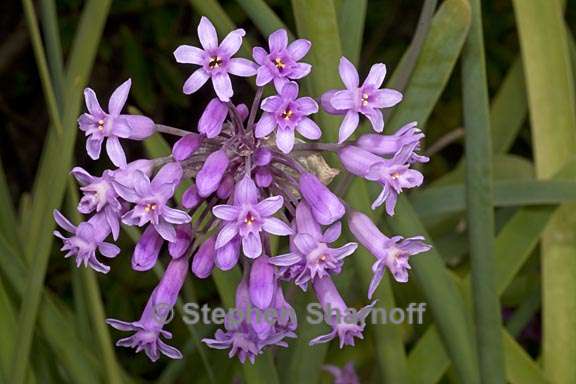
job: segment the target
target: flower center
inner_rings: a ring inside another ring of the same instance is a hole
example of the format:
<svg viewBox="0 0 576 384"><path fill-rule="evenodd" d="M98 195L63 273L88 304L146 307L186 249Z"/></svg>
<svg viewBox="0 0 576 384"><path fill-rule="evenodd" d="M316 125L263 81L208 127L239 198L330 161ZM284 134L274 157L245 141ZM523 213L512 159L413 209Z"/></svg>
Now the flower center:
<svg viewBox="0 0 576 384"><path fill-rule="evenodd" d="M98 127L97 127L99 131L103 131L104 129L104 122L105 124L104 120L100 120L96 123L98 123Z"/></svg>
<svg viewBox="0 0 576 384"><path fill-rule="evenodd" d="M208 64L208 67L211 69L216 69L222 66L223 62L222 58L218 57L220 56L216 56L211 58Z"/></svg>
<svg viewBox="0 0 576 384"><path fill-rule="evenodd" d="M293 111L289 108L282 112L281 117L285 120L290 120L293 114Z"/></svg>
<svg viewBox="0 0 576 384"><path fill-rule="evenodd" d="M249 212L245 217L244 222L245 224L250 225L254 223L255 221L255 219L253 215Z"/></svg>
<svg viewBox="0 0 576 384"><path fill-rule="evenodd" d="M369 102L369 95L367 93L363 93L361 98L361 102L363 106L367 106Z"/></svg>
<svg viewBox="0 0 576 384"><path fill-rule="evenodd" d="M400 176L401 175L397 172L394 172L391 176L391 177L393 180L397 180Z"/></svg>
<svg viewBox="0 0 576 384"><path fill-rule="evenodd" d="M285 64L280 57L278 57L274 59L274 65L280 70L284 69L285 68Z"/></svg>
<svg viewBox="0 0 576 384"><path fill-rule="evenodd" d="M321 262L325 262L327 260L327 256L324 254L322 254L319 258L319 259Z"/></svg>
<svg viewBox="0 0 576 384"><path fill-rule="evenodd" d="M144 211L147 213L151 211L155 211L157 208L157 204L155 203L149 203L145 205Z"/></svg>

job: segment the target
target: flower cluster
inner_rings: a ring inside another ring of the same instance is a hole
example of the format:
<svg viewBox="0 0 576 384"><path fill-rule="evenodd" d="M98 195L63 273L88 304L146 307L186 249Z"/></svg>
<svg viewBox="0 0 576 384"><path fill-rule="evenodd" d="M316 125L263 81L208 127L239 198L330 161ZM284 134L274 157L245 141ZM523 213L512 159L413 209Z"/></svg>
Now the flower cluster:
<svg viewBox="0 0 576 384"><path fill-rule="evenodd" d="M78 166L71 171L84 192L77 210L90 218L75 226L59 212L54 212L55 221L70 237L54 232L63 242L63 249L80 264L106 274L110 268L98 257L114 258L121 250L105 239L118 240L121 224L142 228L142 233L133 251L132 268L137 271L147 271L154 267L165 244L170 255L167 269L151 296L139 320L132 322L109 319L111 327L134 334L118 341L117 345L143 350L153 362L162 354L172 358L181 358L181 352L162 341L172 336L164 329L166 315L173 307L189 271L200 279L209 277L215 268L225 271L239 266L244 276L237 289L235 309L245 312L251 309L292 309L283 293L282 282L292 282L303 290L311 286L322 306L345 312L347 305L333 282L357 247L356 243L339 244L344 219L358 241L375 256L374 277L367 292L370 299L387 269L398 282L408 281L409 257L429 249L423 238L386 237L365 214L350 209L342 199L330 190L326 169L332 171L321 158L321 152L331 152L340 159L345 172L382 184L382 192L372 205L373 210L384 203L388 214L393 215L398 193L421 185L424 176L411 165L429 160L417 153L423 134L414 123L409 123L393 135L383 135L382 109L394 106L403 99L400 92L382 87L386 71L385 64L374 64L362 85L355 67L345 57L340 60L339 71L345 90L327 90L319 100L299 96L300 89L296 81L310 74L311 65L302 61L312 44L303 38L289 43L286 31L278 30L270 35L267 48L255 47L252 60L235 57L245 33L242 29L233 30L219 43L215 27L203 16L198 27L198 35L202 48L182 45L173 52L177 62L198 66L182 86L184 94L193 94L210 79L215 93L198 122L196 133L160 124L147 117L121 113L132 83L128 79L113 92L105 113L91 88L84 91L87 110L78 120L80 129L87 134L86 149L91 159L99 159L101 144L106 140L106 153L115 167L96 177ZM271 322L226 320L224 329L204 341L211 348L230 349L229 356L252 361L268 346L286 346L286 338L296 337L297 323L291 318ZM127 161L120 139L144 140L156 132L178 136L170 155L162 158ZM338 337L340 347L354 344L354 338L362 338L363 320L372 304L361 309L358 323L344 322L341 315L326 319L332 331L312 340L310 344L323 343ZM319 140L323 132L311 116L319 111L319 105L328 113L343 116L338 143L309 143L295 137L297 133L307 140ZM229 75L255 78L257 87L251 108L230 101L234 94ZM362 115L369 120L375 132L351 139ZM272 236L287 237L289 252L278 255L273 254ZM275 94L261 100L265 86L271 87Z"/></svg>

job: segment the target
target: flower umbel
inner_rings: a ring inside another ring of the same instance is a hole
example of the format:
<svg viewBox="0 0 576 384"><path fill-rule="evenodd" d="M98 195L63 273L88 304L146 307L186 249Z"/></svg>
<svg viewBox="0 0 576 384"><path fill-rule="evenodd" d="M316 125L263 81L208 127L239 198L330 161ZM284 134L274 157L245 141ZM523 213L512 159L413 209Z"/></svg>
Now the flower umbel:
<svg viewBox="0 0 576 384"><path fill-rule="evenodd" d="M233 30L219 43L214 25L204 16L197 27L201 48L183 44L174 51L175 61L199 66L183 85L184 94L193 94L210 79L217 97L207 100L194 132L159 124L144 116L120 114L129 97L130 79L113 92L106 113L90 88L84 91L88 111L79 118L79 127L87 134L86 149L91 159L98 159L103 141L115 167L95 176L76 166L72 171L83 194L77 210L88 217L76 226L55 210L54 221L70 235L53 232L62 242L66 257L74 256L76 263L106 274L110 268L98 259L97 254L113 259L121 250L106 239L118 240L121 224L143 230L132 251L131 269L140 273L167 263L163 277L150 296L139 321L130 322L108 319L108 325L134 334L116 343L143 352L154 362L162 355L180 359L183 354L163 341L172 337L164 327L190 269L194 277L207 279L215 269L227 271L238 265L243 277L236 290L235 310L244 317L227 316L223 329L203 341L208 347L229 350L229 356L252 362L270 346L288 347L286 339L296 337L298 319L283 293L284 285L294 284L303 290L312 287L320 304L334 310L326 320L332 331L309 341L312 345L338 339L341 348L363 338L364 321L373 303L358 311L352 322L345 317L350 310L332 280L343 271L359 244L340 240L345 223L360 244L374 255L373 278L367 292L371 299L386 269L400 282L409 279L409 258L430 249L422 237L385 236L365 214L351 210L343 197L345 188L331 188L330 179L339 172L329 167L321 156L329 151L341 160L342 172L376 182L383 187L372 208L385 204L387 213L392 216L399 193L423 184L423 175L412 164L429 161L418 153L424 135L413 121L391 135L384 135L381 108L390 108L402 100L400 92L382 87L386 72L384 64L374 64L362 85L357 70L346 58L341 58L339 70L346 89L326 91L320 103L326 112L344 116L337 143L315 142L329 135L328 128L316 124L314 116L320 109L315 99L301 95L297 81L311 72L311 65L300 62L312 45L304 38L288 43L287 32L281 29L269 35L268 48L257 47L252 51L255 62L236 56L245 33L242 29ZM176 136L169 156L128 162L119 139L143 140L155 132ZM256 76L257 89L250 106L231 100L235 94L229 74L244 77ZM360 114L369 118L376 133L363 133L356 142L348 139L357 128ZM252 310L290 314L267 319L255 316ZM275 247L283 237L288 249L276 252ZM261 100L267 85L274 94Z"/></svg>

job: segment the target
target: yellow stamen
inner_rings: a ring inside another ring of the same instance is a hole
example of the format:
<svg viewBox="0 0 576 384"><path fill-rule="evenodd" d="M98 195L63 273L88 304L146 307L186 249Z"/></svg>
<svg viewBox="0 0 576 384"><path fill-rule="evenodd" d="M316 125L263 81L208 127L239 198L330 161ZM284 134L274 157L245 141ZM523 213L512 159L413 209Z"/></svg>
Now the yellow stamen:
<svg viewBox="0 0 576 384"><path fill-rule="evenodd" d="M285 65L281 59L281 58L278 57L274 59L274 64L278 69L282 69L286 66Z"/></svg>
<svg viewBox="0 0 576 384"><path fill-rule="evenodd" d="M291 116L293 115L293 111L289 109L288 109L284 111L281 116L284 120L290 120Z"/></svg>

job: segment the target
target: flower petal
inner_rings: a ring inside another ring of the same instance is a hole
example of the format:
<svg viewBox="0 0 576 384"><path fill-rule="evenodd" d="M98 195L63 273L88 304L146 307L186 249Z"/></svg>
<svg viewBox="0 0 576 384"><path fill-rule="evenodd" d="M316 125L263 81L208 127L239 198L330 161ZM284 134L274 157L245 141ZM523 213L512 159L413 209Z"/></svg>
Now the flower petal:
<svg viewBox="0 0 576 384"><path fill-rule="evenodd" d="M111 243L105 242L103 242L98 245L98 249L101 254L106 257L111 258L112 258L116 256L120 253L120 248L117 246Z"/></svg>
<svg viewBox="0 0 576 384"><path fill-rule="evenodd" d="M163 220L159 220L158 224L154 224L155 230L159 233L161 237L170 242L172 242L176 241L176 231L173 225Z"/></svg>
<svg viewBox="0 0 576 384"><path fill-rule="evenodd" d="M258 65L263 65L268 55L265 49L261 47L254 47L252 53L252 55L256 63L260 64Z"/></svg>
<svg viewBox="0 0 576 384"><path fill-rule="evenodd" d="M67 231L71 233L75 233L76 231L76 226L75 226L63 215L57 210L53 210L53 217L56 223L62 228Z"/></svg>
<svg viewBox="0 0 576 384"><path fill-rule="evenodd" d="M310 73L312 68L311 64L305 63L297 63L291 70L289 74L289 78L295 80L300 79L306 76Z"/></svg>
<svg viewBox="0 0 576 384"><path fill-rule="evenodd" d="M262 101L261 108L263 110L266 112L272 113L277 112L281 107L282 109L283 102L282 98L278 96L269 96Z"/></svg>
<svg viewBox="0 0 576 384"><path fill-rule="evenodd" d="M193 46L187 45L180 45L173 53L175 58L178 63L184 63L191 64L202 65L204 60L203 59L205 54L203 50L199 48Z"/></svg>
<svg viewBox="0 0 576 384"><path fill-rule="evenodd" d="M354 108L356 104L355 102L356 92L349 90L341 90L343 91L338 91L333 94L330 100L330 105L337 110L350 110Z"/></svg>
<svg viewBox="0 0 576 384"><path fill-rule="evenodd" d="M403 95L399 91L392 89L381 89L373 92L374 100L370 103L376 108L388 108L393 106L399 103L403 99Z"/></svg>
<svg viewBox="0 0 576 384"><path fill-rule="evenodd" d="M219 47L220 52L224 56L229 57L235 54L240 48L242 43L242 39L245 34L244 29L237 29L230 32L224 39L221 43Z"/></svg>
<svg viewBox="0 0 576 384"><path fill-rule="evenodd" d="M372 65L368 75L365 80L363 84L365 86L371 86L377 89L381 87L386 75L386 65L381 63L377 63Z"/></svg>
<svg viewBox="0 0 576 384"><path fill-rule="evenodd" d="M359 123L359 113L352 111L348 111L345 116L340 126L339 131L339 144L341 144L349 138L354 132L357 128Z"/></svg>
<svg viewBox="0 0 576 384"><path fill-rule="evenodd" d="M106 150L109 157L113 164L120 168L126 167L126 157L118 138L113 136L108 138L106 144Z"/></svg>
<svg viewBox="0 0 576 384"><path fill-rule="evenodd" d="M162 207L162 215L167 222L174 224L182 224L187 223L191 221L191 217L185 212L180 210L171 208L166 206Z"/></svg>
<svg viewBox="0 0 576 384"><path fill-rule="evenodd" d="M223 226L220 231L217 237L215 245L215 250L223 247L235 237L238 232L237 224L233 223L230 223Z"/></svg>
<svg viewBox="0 0 576 384"><path fill-rule="evenodd" d="M250 300L257 308L264 309L268 308L270 305L274 296L275 287L274 270L274 266L268 262L268 257L265 255L260 255L254 262L250 271L249 282L249 288Z"/></svg>
<svg viewBox="0 0 576 384"><path fill-rule="evenodd" d="M105 114L101 107L99 103L96 95L94 91L90 88L85 88L84 95L86 106L90 114L97 118L103 117Z"/></svg>
<svg viewBox="0 0 576 384"><path fill-rule="evenodd" d="M300 112L305 115L310 115L310 114L318 112L318 105L314 99L310 97L303 97L296 100L295 103L297 105L299 112Z"/></svg>
<svg viewBox="0 0 576 384"><path fill-rule="evenodd" d="M334 224L327 228L323 235L323 241L327 243L331 243L335 241L339 238L341 234L342 226L341 222L338 222Z"/></svg>
<svg viewBox="0 0 576 384"><path fill-rule="evenodd" d="M206 50L214 49L218 47L218 39L215 27L208 18L202 16L199 24L197 29L200 42L203 48Z"/></svg>
<svg viewBox="0 0 576 384"><path fill-rule="evenodd" d="M229 64L228 71L232 74L237 76L246 77L254 76L257 72L257 68L256 64L249 60L242 58L231 58Z"/></svg>
<svg viewBox="0 0 576 384"><path fill-rule="evenodd" d="M220 219L227 221L234 221L238 219L241 210L237 207L232 205L218 205L213 207L212 211L215 216Z"/></svg>
<svg viewBox="0 0 576 384"><path fill-rule="evenodd" d="M297 131L303 136L311 140L318 140L321 136L321 131L318 125L314 121L309 118L303 118L300 122L296 127Z"/></svg>
<svg viewBox="0 0 576 384"><path fill-rule="evenodd" d="M245 255L250 258L254 258L259 257L262 253L262 246L260 234L251 232L246 236L242 238L242 248Z"/></svg>
<svg viewBox="0 0 576 384"><path fill-rule="evenodd" d="M277 218L273 217L265 218L262 228L268 233L280 236L292 235L295 232L288 225L281 220Z"/></svg>
<svg viewBox="0 0 576 384"><path fill-rule="evenodd" d="M229 270L234 267L237 263L239 257L240 251L240 241L238 237L235 237L224 246L216 250L216 254L215 263L218 268L224 271Z"/></svg>
<svg viewBox="0 0 576 384"><path fill-rule="evenodd" d="M81 186L85 186L94 182L95 178L87 172L87 171L80 167L74 167L70 172L78 182Z"/></svg>
<svg viewBox="0 0 576 384"><path fill-rule="evenodd" d="M285 254L270 258L269 261L272 264L281 267L285 267L293 265L301 261L302 259L301 255L297 253L289 253Z"/></svg>
<svg viewBox="0 0 576 384"><path fill-rule="evenodd" d="M280 93L284 99L295 100L298 95L299 89L299 85L295 82L291 81L285 84L284 84L282 89Z"/></svg>
<svg viewBox="0 0 576 384"><path fill-rule="evenodd" d="M374 130L379 133L383 131L384 124L382 112L377 109L373 109L368 111L364 112L364 114L370 121Z"/></svg>
<svg viewBox="0 0 576 384"><path fill-rule="evenodd" d="M101 147L103 142L103 138L101 137L89 137L86 142L86 149L87 153L92 160L96 160L99 159L101 151Z"/></svg>
<svg viewBox="0 0 576 384"><path fill-rule="evenodd" d="M228 74L224 72L220 72L212 76L212 83L215 91L218 97L221 101L226 102L230 100L233 95L233 91L231 82L230 78Z"/></svg>
<svg viewBox="0 0 576 384"><path fill-rule="evenodd" d="M151 136L155 131L156 127L152 119L145 116L139 115L120 115L124 120L130 129L128 137L133 140L143 140Z"/></svg>
<svg viewBox="0 0 576 384"><path fill-rule="evenodd" d="M256 84L260 87L265 85L271 81L274 77L274 75L272 71L266 66L262 65L257 69Z"/></svg>
<svg viewBox="0 0 576 384"><path fill-rule="evenodd" d="M108 109L109 114L115 116L119 115L126 102L131 86L131 79L128 79L123 83L114 91L109 100Z"/></svg>
<svg viewBox="0 0 576 384"><path fill-rule="evenodd" d="M265 111L260 119L256 125L255 130L255 136L258 138L262 138L270 134L276 127L276 121L273 115Z"/></svg>
<svg viewBox="0 0 576 384"><path fill-rule="evenodd" d="M278 129L276 133L276 144L279 149L286 154L291 152L293 148L294 144L294 131L290 129L286 128L284 129Z"/></svg>
<svg viewBox="0 0 576 384"><path fill-rule="evenodd" d="M342 80L345 85L348 89L354 89L358 88L359 84L359 76L357 71L354 65L345 57L341 57L339 64L339 73Z"/></svg>
<svg viewBox="0 0 576 384"><path fill-rule="evenodd" d="M275 213L282 208L284 201L283 197L278 195L279 196L275 196L269 197L263 200L256 205L256 208L260 214L264 217L272 216Z"/></svg>
<svg viewBox="0 0 576 384"><path fill-rule="evenodd" d="M281 51L287 47L288 39L286 30L282 29L279 29L272 33L271 33L268 39L270 51L271 53Z"/></svg>
<svg viewBox="0 0 576 384"><path fill-rule="evenodd" d="M203 68L199 68L191 74L186 81L183 86L183 93L187 95L191 94L195 92L206 83L210 76Z"/></svg>
<svg viewBox="0 0 576 384"><path fill-rule="evenodd" d="M298 39L289 44L287 48L288 52L293 60L297 61L303 58L308 52L311 46L311 41L304 39Z"/></svg>

